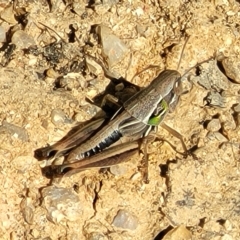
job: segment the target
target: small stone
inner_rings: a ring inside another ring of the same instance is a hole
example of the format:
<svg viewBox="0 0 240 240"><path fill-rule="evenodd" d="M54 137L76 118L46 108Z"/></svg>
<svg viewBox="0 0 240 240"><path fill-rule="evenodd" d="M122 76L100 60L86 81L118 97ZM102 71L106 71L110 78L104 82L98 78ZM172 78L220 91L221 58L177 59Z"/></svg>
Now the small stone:
<svg viewBox="0 0 240 240"><path fill-rule="evenodd" d="M97 95L97 90L95 89L91 89L87 92L87 96L91 99L95 96Z"/></svg>
<svg viewBox="0 0 240 240"><path fill-rule="evenodd" d="M194 80L195 81L201 86L208 90L211 89L211 83L207 77L197 76L193 78Z"/></svg>
<svg viewBox="0 0 240 240"><path fill-rule="evenodd" d="M146 37L145 35L146 29L147 31L147 26L144 26L140 24L137 24L136 29L139 35L145 37Z"/></svg>
<svg viewBox="0 0 240 240"><path fill-rule="evenodd" d="M90 233L87 239L90 240L105 240L106 239L104 235L100 233L94 232L92 233Z"/></svg>
<svg viewBox="0 0 240 240"><path fill-rule="evenodd" d="M121 165L115 165L110 167L110 171L113 175L118 176L124 175L126 173L127 169L125 166Z"/></svg>
<svg viewBox="0 0 240 240"><path fill-rule="evenodd" d="M237 105L233 107L234 111L238 113L240 112L240 104L237 104Z"/></svg>
<svg viewBox="0 0 240 240"><path fill-rule="evenodd" d="M227 138L220 133L218 132L210 132L207 134L207 138L209 138L211 140L216 140L220 142L220 143L227 142L228 140Z"/></svg>
<svg viewBox="0 0 240 240"><path fill-rule="evenodd" d="M20 205L21 211L23 215L24 220L29 224L32 224L33 222L34 213L33 208L31 201L31 199L29 198L24 198L21 203Z"/></svg>
<svg viewBox="0 0 240 240"><path fill-rule="evenodd" d="M101 2L104 4L102 5L107 4L111 6L116 4L120 1L118 0L104 0Z"/></svg>
<svg viewBox="0 0 240 240"><path fill-rule="evenodd" d="M96 76L99 76L97 75L103 74L103 70L101 66L95 61L91 58L86 57L86 63L88 70Z"/></svg>
<svg viewBox="0 0 240 240"><path fill-rule="evenodd" d="M10 5L5 8L4 9L1 13L1 19L2 19L7 22L11 24L16 24L17 22L14 16L13 7L13 5Z"/></svg>
<svg viewBox="0 0 240 240"><path fill-rule="evenodd" d="M22 30L17 30L19 31L16 31L13 35L11 40L13 41L11 42L17 46L17 48L22 49L26 49L32 46L35 46L36 44L33 38L26 33Z"/></svg>
<svg viewBox="0 0 240 240"><path fill-rule="evenodd" d="M40 232L35 228L33 228L31 232L31 234L32 234L34 238L40 238ZM46 240L46 238L43 239Z"/></svg>
<svg viewBox="0 0 240 240"><path fill-rule="evenodd" d="M102 45L103 53L106 58L108 65L110 68L122 60L125 55L128 51L128 48L118 37L111 33L111 30L107 27L103 25L99 25L97 28L97 31L100 36Z"/></svg>
<svg viewBox="0 0 240 240"><path fill-rule="evenodd" d="M225 58L222 62L223 67L227 76L235 82L240 83L240 60L236 56L232 56L234 57Z"/></svg>
<svg viewBox="0 0 240 240"><path fill-rule="evenodd" d="M74 192L72 188L65 188L53 186L50 186L45 188L42 191L42 195L44 200L44 204L47 211L48 217L52 222L57 223L64 219L66 219L70 221L74 221L82 217L82 213L80 201L78 195Z"/></svg>
<svg viewBox="0 0 240 240"><path fill-rule="evenodd" d="M214 107L219 107L223 108L225 105L225 101L224 97L222 97L220 93L215 91L211 91L207 96L206 99L208 103L209 104Z"/></svg>
<svg viewBox="0 0 240 240"><path fill-rule="evenodd" d="M138 178L139 180L141 176L142 176L140 172L136 172L138 173L134 173L131 177L131 180L136 181Z"/></svg>
<svg viewBox="0 0 240 240"><path fill-rule="evenodd" d="M73 1L72 6L72 8L76 14L77 13L79 16L83 16L82 15L85 11L86 4L83 3L85 2L79 1Z"/></svg>
<svg viewBox="0 0 240 240"><path fill-rule="evenodd" d="M51 113L51 120L53 124L57 126L61 124L71 124L73 121L71 119L67 118L67 117L64 112L60 109L54 109Z"/></svg>
<svg viewBox="0 0 240 240"><path fill-rule="evenodd" d="M27 156L18 156L13 159L11 163L13 167L17 170L18 170L18 172L23 174L30 170L34 163L34 161L33 157L29 156L25 155Z"/></svg>
<svg viewBox="0 0 240 240"><path fill-rule="evenodd" d="M46 129L48 128L48 122L45 118L44 120L43 118L41 126Z"/></svg>
<svg viewBox="0 0 240 240"><path fill-rule="evenodd" d="M54 79L58 77L59 75L53 68L49 68L46 72L46 76L50 78L54 78Z"/></svg>
<svg viewBox="0 0 240 240"><path fill-rule="evenodd" d="M138 221L137 218L127 211L125 210L119 210L112 223L115 227L119 227L120 228L134 230L136 229L138 225Z"/></svg>
<svg viewBox="0 0 240 240"><path fill-rule="evenodd" d="M219 119L213 119L208 123L207 128L207 130L211 132L215 132L220 130L221 126Z"/></svg>
<svg viewBox="0 0 240 240"><path fill-rule="evenodd" d="M38 60L36 60L38 59L32 56L29 56L28 66L29 64L29 66L33 66L36 65Z"/></svg>
<svg viewBox="0 0 240 240"><path fill-rule="evenodd" d="M229 88L229 84L230 84L228 79L219 69L216 61L211 61L208 63L202 64L203 69L199 77L196 78L197 81L200 85L209 90L212 89L217 90L215 91L220 92Z"/></svg>
<svg viewBox="0 0 240 240"><path fill-rule="evenodd" d="M65 114L62 110L58 109L54 109L51 114L51 120L54 125L58 125L64 123L65 118L66 118Z"/></svg>
<svg viewBox="0 0 240 240"><path fill-rule="evenodd" d="M229 115L229 119L225 122L224 121L223 128L226 132L236 129L236 122L231 115L230 117Z"/></svg>
<svg viewBox="0 0 240 240"><path fill-rule="evenodd" d="M232 228L232 223L228 220L227 219L223 225L227 231L232 231L232 230L233 226Z"/></svg>
<svg viewBox="0 0 240 240"><path fill-rule="evenodd" d="M231 235L227 234L224 234L221 238L220 240L234 240L234 239Z"/></svg>
<svg viewBox="0 0 240 240"><path fill-rule="evenodd" d="M192 235L190 231L184 226L180 225L182 226L179 226L169 231L163 238L163 240L190 240L192 239Z"/></svg>
<svg viewBox="0 0 240 240"><path fill-rule="evenodd" d="M236 121L238 127L240 123L240 114L238 113L236 117Z"/></svg>
<svg viewBox="0 0 240 240"><path fill-rule="evenodd" d="M95 106L90 104L87 104L81 107L81 111L82 111L92 117L95 116L98 110L98 107Z"/></svg>
<svg viewBox="0 0 240 240"><path fill-rule="evenodd" d="M23 141L27 142L29 139L27 132L24 128L19 127L4 120L2 124L2 126L0 126L0 133L2 132L6 132L11 134L13 136L22 140Z"/></svg>
<svg viewBox="0 0 240 240"><path fill-rule="evenodd" d="M229 16L233 16L236 15L236 12L232 11L228 11L225 13Z"/></svg>
<svg viewBox="0 0 240 240"><path fill-rule="evenodd" d="M5 42L6 38L6 33L5 29L1 26L0 27L0 40L1 44L3 42Z"/></svg>
<svg viewBox="0 0 240 240"><path fill-rule="evenodd" d="M78 112L80 113L76 113L73 118L76 122L81 122L85 120L84 116L83 116L82 112Z"/></svg>

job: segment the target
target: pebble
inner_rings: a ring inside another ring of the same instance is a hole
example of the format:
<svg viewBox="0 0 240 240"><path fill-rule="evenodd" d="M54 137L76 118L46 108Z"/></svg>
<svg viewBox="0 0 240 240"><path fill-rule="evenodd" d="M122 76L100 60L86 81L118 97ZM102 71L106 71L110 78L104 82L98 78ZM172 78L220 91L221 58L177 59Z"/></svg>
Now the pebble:
<svg viewBox="0 0 240 240"><path fill-rule="evenodd" d="M13 9L13 5L9 4L11 5L9 5L6 7L4 9L1 13L1 19L2 19L7 22L11 24L16 24L17 22L14 16Z"/></svg>
<svg viewBox="0 0 240 240"><path fill-rule="evenodd" d="M87 239L88 240L105 240L106 239L104 235L100 233L96 232L92 232L94 233L90 233Z"/></svg>
<svg viewBox="0 0 240 240"><path fill-rule="evenodd" d="M17 156L13 159L11 163L12 167L13 167L17 170L18 170L19 173L23 174L30 170L31 169L33 165L35 160L34 160L32 156L22 155L24 156Z"/></svg>
<svg viewBox="0 0 240 240"><path fill-rule="evenodd" d="M53 186L48 186L42 190L42 194L44 201L44 205L47 211L48 216L51 221L55 223L57 223L64 219L66 219L70 221L74 221L82 217L82 207L80 203L80 200L78 196L74 191L72 188L65 188Z"/></svg>
<svg viewBox="0 0 240 240"><path fill-rule="evenodd" d="M220 130L221 126L221 124L219 120L220 119L212 119L208 124L207 126L207 130L211 132L215 132Z"/></svg>
<svg viewBox="0 0 240 240"><path fill-rule="evenodd" d="M146 29L147 31L147 26L144 26L140 24L137 24L136 29L139 35L145 37L146 37L145 35Z"/></svg>
<svg viewBox="0 0 240 240"><path fill-rule="evenodd" d="M111 33L111 30L107 27L101 24L97 27L97 31L100 36L102 45L103 52L105 57L106 57L108 64L109 67L113 66L122 60L125 55L128 51L129 50L127 46L125 45L123 41L118 38L118 37Z"/></svg>
<svg viewBox="0 0 240 240"><path fill-rule="evenodd" d="M220 93L215 91L211 91L207 96L206 100L207 100L208 103L212 106L219 107L223 108L225 105L225 100L221 95Z"/></svg>
<svg viewBox="0 0 240 240"><path fill-rule="evenodd" d="M127 169L125 166L121 165L115 165L110 167L110 171L113 175L118 176L124 175L126 173Z"/></svg>
<svg viewBox="0 0 240 240"><path fill-rule="evenodd" d="M227 76L232 80L237 83L240 83L240 62L238 58L233 56L234 57L225 58L222 62L223 67Z"/></svg>
<svg viewBox="0 0 240 240"><path fill-rule="evenodd" d="M103 0L103 2L102 0L103 4L107 4L111 6L116 4L120 1L118 0Z"/></svg>
<svg viewBox="0 0 240 240"><path fill-rule="evenodd" d="M21 211L23 215L24 220L29 224L32 224L33 223L34 213L33 207L31 201L31 199L29 198L24 198L21 203L20 205Z"/></svg>
<svg viewBox="0 0 240 240"><path fill-rule="evenodd" d="M206 68L204 67L202 71L200 76L195 78L200 85L209 90L212 88L219 92L222 90L225 90L229 88L229 81L227 77L221 72L217 65L216 61L210 61L207 65L208 67ZM204 63L203 66L205 66L206 65Z"/></svg>
<svg viewBox="0 0 240 240"><path fill-rule="evenodd" d="M191 233L185 226L181 225L169 231L163 238L163 240L190 240L192 239L192 235Z"/></svg>
<svg viewBox="0 0 240 240"><path fill-rule="evenodd" d="M58 77L59 75L53 68L49 68L46 72L46 76L50 78L53 78L54 79Z"/></svg>
<svg viewBox="0 0 240 240"><path fill-rule="evenodd" d="M86 57L86 65L89 71L95 75L96 76L101 75L99 74L103 74L103 72L102 68L97 62L90 58Z"/></svg>
<svg viewBox="0 0 240 240"><path fill-rule="evenodd" d="M54 125L58 125L64 123L64 121L66 117L64 112L60 109L54 109L51 113L51 120Z"/></svg>
<svg viewBox="0 0 240 240"><path fill-rule="evenodd" d="M16 126L16 125L9 123L8 122L4 120L2 123L2 126L0 126L0 132L7 132L13 136L25 142L27 142L29 139L27 132L24 128Z"/></svg>
<svg viewBox="0 0 240 240"><path fill-rule="evenodd" d="M16 31L13 35L11 40L13 44L14 44L18 47L16 48L22 49L26 49L32 46L35 46L36 44L33 38L33 37L30 36L22 30L17 30L19 31Z"/></svg>
<svg viewBox="0 0 240 240"><path fill-rule="evenodd" d="M79 1L74 1L71 3L72 7L72 8L74 11L75 12L80 16L82 16L83 13L84 15L85 9L85 4L83 2Z"/></svg>
<svg viewBox="0 0 240 240"><path fill-rule="evenodd" d="M240 104L237 104L237 105L233 107L234 111L238 113L240 112Z"/></svg>
<svg viewBox="0 0 240 240"><path fill-rule="evenodd" d="M119 210L112 223L115 227L117 227L125 229L135 230L137 228L138 224L138 219L130 213L128 211L124 210Z"/></svg>
<svg viewBox="0 0 240 240"><path fill-rule="evenodd" d="M218 132L210 132L207 134L207 138L209 138L211 140L215 140L215 139L219 141L220 143L227 142L228 140L227 138L220 133Z"/></svg>
<svg viewBox="0 0 240 240"><path fill-rule="evenodd" d="M135 173L132 175L130 179L134 181L138 180L138 178L139 180L141 176L142 176L140 172L136 172L138 173Z"/></svg>
<svg viewBox="0 0 240 240"><path fill-rule="evenodd" d="M1 26L0 27L0 40L1 44L3 42L5 42L6 38L6 33L5 29Z"/></svg>
<svg viewBox="0 0 240 240"><path fill-rule="evenodd" d="M51 120L54 125L57 126L61 124L71 124L73 121L71 119L67 118L66 114L60 109L54 109L51 113Z"/></svg>
<svg viewBox="0 0 240 240"><path fill-rule="evenodd" d="M231 221L228 220L227 219L223 225L224 227L227 231L231 231L233 229L233 225L232 225Z"/></svg>

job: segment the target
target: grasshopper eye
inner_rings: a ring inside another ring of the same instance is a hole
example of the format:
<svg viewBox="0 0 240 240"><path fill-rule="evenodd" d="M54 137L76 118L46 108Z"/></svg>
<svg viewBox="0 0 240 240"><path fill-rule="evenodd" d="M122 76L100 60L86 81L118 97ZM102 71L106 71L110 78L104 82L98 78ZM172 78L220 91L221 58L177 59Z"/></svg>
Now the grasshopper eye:
<svg viewBox="0 0 240 240"><path fill-rule="evenodd" d="M175 83L174 88L177 88L181 86L182 84L181 85L182 81L181 83L181 78L178 78L176 82Z"/></svg>
<svg viewBox="0 0 240 240"><path fill-rule="evenodd" d="M179 96L179 94L180 96L183 90L182 89L182 85L181 78L177 80L174 85L173 88L174 93Z"/></svg>

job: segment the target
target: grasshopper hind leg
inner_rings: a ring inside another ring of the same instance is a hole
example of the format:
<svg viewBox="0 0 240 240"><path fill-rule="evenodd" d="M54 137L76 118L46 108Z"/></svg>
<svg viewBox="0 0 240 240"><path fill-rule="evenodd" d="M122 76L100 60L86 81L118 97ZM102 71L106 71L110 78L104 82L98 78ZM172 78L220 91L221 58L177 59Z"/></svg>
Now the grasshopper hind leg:
<svg viewBox="0 0 240 240"><path fill-rule="evenodd" d="M48 145L47 147L40 148L35 150L34 153L34 157L39 160L47 159L55 156L57 152L57 150L55 150L52 146Z"/></svg>
<svg viewBox="0 0 240 240"><path fill-rule="evenodd" d="M61 178L63 177L70 172L72 173L70 175L83 171L82 169L75 169L70 167L66 167L62 168L62 165L52 165L50 166L49 166L42 168L42 175L49 179L57 178Z"/></svg>
<svg viewBox="0 0 240 240"><path fill-rule="evenodd" d="M142 170L143 182L147 184L149 183L149 177L148 170L149 160L148 155L149 157L148 145L153 142L154 142L155 138L155 134L151 134L150 132L150 134L143 138L143 140L141 144L143 145L143 155L142 164L143 164L142 168L143 168Z"/></svg>
<svg viewBox="0 0 240 240"><path fill-rule="evenodd" d="M165 141L178 153L184 156L185 158L190 155L195 159L197 160L198 158L190 151L192 150L188 150L184 142L183 137L180 133L170 127L164 123L162 123L161 126L163 128L166 130L175 137L179 139L181 143L183 150L185 151L183 152L176 151L178 150L169 142L165 140L163 141ZM163 140L161 139L163 138L159 137L157 138Z"/></svg>
<svg viewBox="0 0 240 240"><path fill-rule="evenodd" d="M162 123L161 126L163 128L166 130L175 137L179 139L182 145L184 152L185 153L186 153L187 155L188 151L183 139L183 136L175 130L170 127L164 123Z"/></svg>

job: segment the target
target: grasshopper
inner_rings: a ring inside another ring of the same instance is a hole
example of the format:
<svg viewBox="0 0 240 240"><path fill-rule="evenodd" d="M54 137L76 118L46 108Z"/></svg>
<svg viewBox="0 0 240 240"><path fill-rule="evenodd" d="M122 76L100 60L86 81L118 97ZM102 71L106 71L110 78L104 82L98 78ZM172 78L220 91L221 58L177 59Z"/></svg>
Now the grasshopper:
<svg viewBox="0 0 240 240"><path fill-rule="evenodd" d="M175 108L182 91L181 82L181 76L179 72L175 70L164 70L145 88L141 90L128 99L110 119L98 119L91 122L84 127L79 129L73 134L62 141L46 148L39 149L35 151L35 156L40 159L63 154L68 154L65 164L47 167L45 173L49 177L55 176L70 175L74 173L88 168L109 166L114 165L122 161L119 155L131 155L139 149L138 140L143 139L147 145L148 141L147 138L160 124L180 139L182 143L185 153L187 150L181 135L163 123L164 118L168 112L172 112ZM122 143L121 140L127 137L127 143ZM147 152L145 147L144 154L146 159ZM145 181L147 181L147 174L145 174Z"/></svg>
<svg viewBox="0 0 240 240"><path fill-rule="evenodd" d="M50 166L45 174L57 176L68 173L69 175L79 170L94 167L100 167L114 165L118 163L120 158L115 156L121 154L130 155L138 150L138 144L136 144L136 140L147 137L163 120L165 116L169 111L173 111L177 103L180 93L179 89L181 85L181 76L177 71L171 70L165 70L154 79L149 86L138 92L125 102L121 108L117 111L111 119L108 119L106 125L102 124L107 120L99 119L78 130L69 138L52 146L37 150L38 156L49 157L56 150L58 156L62 148L64 152L69 149L74 148L67 157L67 163L59 166ZM128 142L108 148L108 147L121 139L123 137L129 137ZM129 149L125 149L128 145Z"/></svg>

